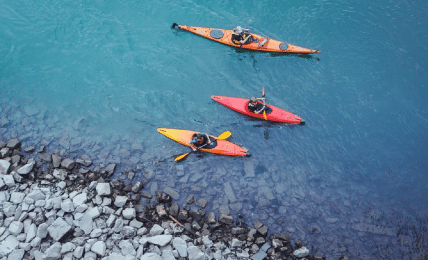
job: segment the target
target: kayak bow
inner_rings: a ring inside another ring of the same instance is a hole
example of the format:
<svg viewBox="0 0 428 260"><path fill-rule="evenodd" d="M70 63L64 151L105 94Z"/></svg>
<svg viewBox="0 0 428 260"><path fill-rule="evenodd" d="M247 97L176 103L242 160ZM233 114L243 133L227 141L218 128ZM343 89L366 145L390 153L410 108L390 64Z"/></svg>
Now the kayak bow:
<svg viewBox="0 0 428 260"><path fill-rule="evenodd" d="M204 152L223 155L234 156L250 156L247 150L237 145L222 139L217 139L215 136L209 135L210 138L214 138L217 144L215 147L209 149L205 148L198 149ZM187 130L183 130L167 128L158 128L157 131L167 137L185 146L190 147L190 142L192 139L193 135L198 132Z"/></svg>
<svg viewBox="0 0 428 260"><path fill-rule="evenodd" d="M241 45L239 44L234 44L231 39L232 35L232 30L211 28L203 27L196 27L192 26L180 25L174 23L172 27L173 28L177 27L181 29L223 44L239 48L257 51L267 52L282 53L309 54L318 53L321 51L302 47L290 44L266 37L252 33L249 33L253 36L254 41L248 44Z"/></svg>
<svg viewBox="0 0 428 260"><path fill-rule="evenodd" d="M265 105L273 111L266 113L266 120L263 114L256 114L248 110L248 99L231 97L219 96L211 96L212 99L217 102L235 111L243 114L249 116L259 119L264 120L276 122L287 123L294 123L303 125L305 123L300 117L275 106L267 104Z"/></svg>

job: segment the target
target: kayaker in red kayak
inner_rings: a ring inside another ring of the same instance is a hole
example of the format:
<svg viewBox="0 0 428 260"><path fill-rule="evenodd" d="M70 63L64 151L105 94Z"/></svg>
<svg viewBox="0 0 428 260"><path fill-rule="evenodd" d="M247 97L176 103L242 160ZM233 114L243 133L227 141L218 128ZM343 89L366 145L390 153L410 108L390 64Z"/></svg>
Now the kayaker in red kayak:
<svg viewBox="0 0 428 260"><path fill-rule="evenodd" d="M263 113L267 108L265 104L264 103L265 98L259 98L251 97L251 98L248 103L248 109L249 111L254 113L257 114ZM263 103L259 102L262 101Z"/></svg>
<svg viewBox="0 0 428 260"><path fill-rule="evenodd" d="M194 150L192 151L197 151L197 150L210 144L211 144L211 140L208 137L206 133L202 134L198 132L199 133L194 134L192 140L191 142L190 140L191 148Z"/></svg>
<svg viewBox="0 0 428 260"><path fill-rule="evenodd" d="M249 34L249 30L247 29L243 29L242 27L238 26L234 28L232 32L232 37L231 39L234 44L241 44L239 45L247 44L251 43L253 41L253 37Z"/></svg>

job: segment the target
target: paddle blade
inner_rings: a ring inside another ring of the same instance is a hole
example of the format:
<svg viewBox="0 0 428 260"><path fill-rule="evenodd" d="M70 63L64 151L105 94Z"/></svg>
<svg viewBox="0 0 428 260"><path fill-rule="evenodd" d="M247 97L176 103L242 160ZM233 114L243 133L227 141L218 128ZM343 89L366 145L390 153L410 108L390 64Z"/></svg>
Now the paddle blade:
<svg viewBox="0 0 428 260"><path fill-rule="evenodd" d="M231 136L231 132L230 131L226 131L222 133L222 135L221 133L217 139L223 140L226 139Z"/></svg>
<svg viewBox="0 0 428 260"><path fill-rule="evenodd" d="M267 120L266 111L263 111L263 116L265 120Z"/></svg>
<svg viewBox="0 0 428 260"><path fill-rule="evenodd" d="M186 153L184 154L179 156L175 158L175 162L178 162L186 158L190 153Z"/></svg>
<svg viewBox="0 0 428 260"><path fill-rule="evenodd" d="M262 90L262 96L264 99L265 95L265 87L263 87Z"/></svg>

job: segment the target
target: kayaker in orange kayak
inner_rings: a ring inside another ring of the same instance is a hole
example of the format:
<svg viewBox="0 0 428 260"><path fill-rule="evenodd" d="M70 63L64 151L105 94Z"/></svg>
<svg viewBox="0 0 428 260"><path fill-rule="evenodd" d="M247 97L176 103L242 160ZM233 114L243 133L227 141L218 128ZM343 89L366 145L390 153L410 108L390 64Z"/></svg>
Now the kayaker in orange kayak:
<svg viewBox="0 0 428 260"><path fill-rule="evenodd" d="M192 151L197 151L197 150L210 144L211 144L211 141L206 134L202 134L198 132L199 133L194 134L191 141L190 142L191 146L190 147L194 150Z"/></svg>
<svg viewBox="0 0 428 260"><path fill-rule="evenodd" d="M247 29L243 29L242 27L238 26L234 28L232 32L232 37L231 39L234 44L238 44L242 45L244 44L248 44L254 41L253 37L249 34L249 30Z"/></svg>
<svg viewBox="0 0 428 260"><path fill-rule="evenodd" d="M260 98L252 97L251 98L248 103L248 109L249 111L254 113L257 114L263 113L267 108L265 104L264 103L264 98ZM259 102L262 101L263 103Z"/></svg>

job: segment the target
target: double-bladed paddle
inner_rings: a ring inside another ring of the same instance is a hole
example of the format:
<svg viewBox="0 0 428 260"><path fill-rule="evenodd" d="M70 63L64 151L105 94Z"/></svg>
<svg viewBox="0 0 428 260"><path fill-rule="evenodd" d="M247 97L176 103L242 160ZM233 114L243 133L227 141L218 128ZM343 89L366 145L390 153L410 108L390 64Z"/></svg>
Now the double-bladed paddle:
<svg viewBox="0 0 428 260"><path fill-rule="evenodd" d="M262 93L263 103L265 107L265 87L263 87L262 89ZM264 109L263 114L263 116L266 121L267 119L266 112Z"/></svg>
<svg viewBox="0 0 428 260"><path fill-rule="evenodd" d="M231 132L230 131L226 131L222 133L215 139L223 140L226 139L231 136ZM175 162L178 162L182 160L187 157L190 153L191 152L188 152L186 153L181 155L175 158ZM208 143L200 147L198 147L196 151L202 148L208 144ZM194 151L193 151L192 152L196 152Z"/></svg>

